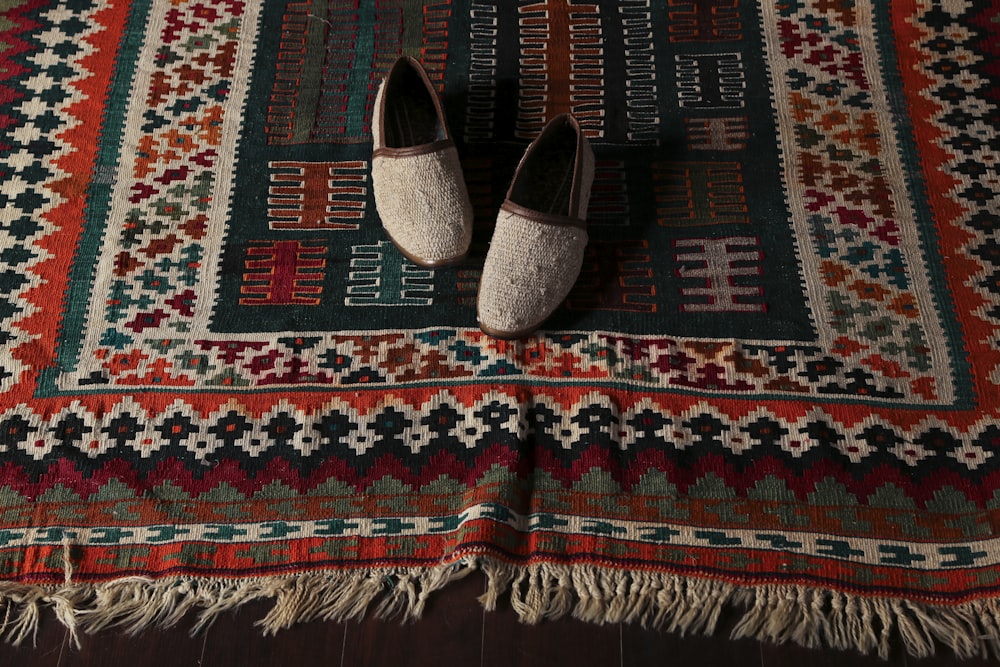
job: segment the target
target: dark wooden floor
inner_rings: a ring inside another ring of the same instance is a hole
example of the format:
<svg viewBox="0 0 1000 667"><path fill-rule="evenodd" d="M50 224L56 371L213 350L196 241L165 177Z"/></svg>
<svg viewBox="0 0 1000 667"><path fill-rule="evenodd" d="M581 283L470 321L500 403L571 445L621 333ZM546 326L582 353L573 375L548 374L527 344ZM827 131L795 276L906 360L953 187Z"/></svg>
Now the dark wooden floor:
<svg viewBox="0 0 1000 667"><path fill-rule="evenodd" d="M188 636L189 624L162 631L149 631L134 639L111 631L82 638L82 648L73 648L53 615L45 618L35 648L0 646L0 666L35 667L218 667L264 665L307 667L402 667L406 666L507 667L599 666L604 667L724 666L865 667L948 665L981 666L993 663L983 660L959 661L949 654L923 660L908 658L898 649L889 661L849 653L811 651L792 646L776 647L749 640L731 641L722 632L718 638L684 638L630 626L595 626L567 619L529 627L519 623L508 606L486 614L475 599L484 586L482 576L471 576L435 594L422 622L404 625L372 619L342 625L321 622L305 623L267 639L252 625L269 608L265 602L246 606L238 614L222 617L207 631L194 638Z"/></svg>

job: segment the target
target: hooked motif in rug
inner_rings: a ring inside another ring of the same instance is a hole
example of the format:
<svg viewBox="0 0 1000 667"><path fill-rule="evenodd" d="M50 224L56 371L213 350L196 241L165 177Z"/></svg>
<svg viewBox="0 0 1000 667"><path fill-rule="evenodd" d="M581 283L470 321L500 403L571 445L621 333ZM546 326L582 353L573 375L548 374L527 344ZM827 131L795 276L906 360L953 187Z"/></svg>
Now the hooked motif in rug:
<svg viewBox="0 0 1000 667"><path fill-rule="evenodd" d="M509 2L302 0L10 0L0 21L0 590L10 607L6 632L16 642L31 634L39 607L51 606L73 631L174 622L188 612L212 615L261 596L277 599L267 630L296 619L352 617L371 606L418 616L429 593L477 567L488 574L487 606L508 590L526 621L567 613L598 622L634 621L681 631L711 632L723 605L743 612L734 635L885 653L898 638L917 656L943 643L965 657L1000 647L1000 423L1000 300L997 9L964 2L845 0L520 0ZM519 156L548 118L569 110L579 118L597 157L586 260L576 287L545 329L521 342L496 342L475 327L477 281L497 210ZM380 76L404 52L421 59L441 93L477 214L473 253L458 267L431 270L409 264L386 239L374 207L370 183L371 107Z"/></svg>

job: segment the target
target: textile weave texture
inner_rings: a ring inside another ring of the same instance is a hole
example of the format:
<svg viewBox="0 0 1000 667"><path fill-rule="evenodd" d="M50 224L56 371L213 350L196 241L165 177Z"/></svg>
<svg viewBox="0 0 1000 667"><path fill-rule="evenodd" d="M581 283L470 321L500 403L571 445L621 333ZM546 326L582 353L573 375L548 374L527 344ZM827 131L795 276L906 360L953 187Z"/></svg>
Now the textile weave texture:
<svg viewBox="0 0 1000 667"><path fill-rule="evenodd" d="M712 632L724 607L741 613L733 635L886 654L895 641L917 656L945 646L965 657L1000 649L1000 269L999 9L963 0L466 0L6 0L0 24L0 595L7 604L3 632L10 642L29 640L46 608L76 633L120 625L135 630L198 613L202 623L253 599L274 598L265 632L313 618L345 619L367 614L418 616L432 592L478 568L488 575L484 605L511 604L527 623L567 614L595 622L635 622L679 632ZM597 156L586 257L572 294L541 331L522 341L496 342L475 327L477 285L500 203L523 150L549 118L566 111L577 116ZM417 56L439 88L477 216L472 251L460 266L430 270L405 262L383 233L370 190L371 111L380 77L401 53Z"/></svg>

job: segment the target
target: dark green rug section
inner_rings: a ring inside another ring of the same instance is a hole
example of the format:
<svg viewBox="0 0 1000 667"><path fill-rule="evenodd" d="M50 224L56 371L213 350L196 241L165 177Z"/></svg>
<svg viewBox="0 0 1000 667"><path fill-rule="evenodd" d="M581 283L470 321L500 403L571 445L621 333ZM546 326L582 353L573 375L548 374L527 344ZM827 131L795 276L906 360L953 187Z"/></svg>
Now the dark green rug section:
<svg viewBox="0 0 1000 667"><path fill-rule="evenodd" d="M752 3L742 3L732 17L714 22L711 33L693 33L708 19L684 20L660 7L646 9L654 27L652 34L634 29L633 3L599 2L564 22L552 21L541 40L524 24L537 19L528 3L471 3L466 7L398 1L393 12L366 2L348 13L334 2L316 0L311 3L267 3L237 164L235 191L212 327L217 332L378 330L383 328L474 327L479 272L492 232L495 215L523 149L549 116L569 109L588 130L598 163L589 216L590 243L581 276L566 303L546 324L546 328L673 336L741 337L805 341L814 339L782 187L780 160L759 18ZM458 141L476 214L475 240L468 260L462 266L429 271L406 262L385 236L372 198L369 169L371 107L381 74L403 52L420 58L441 88L450 126ZM534 64L538 48L547 54L542 71Z"/></svg>

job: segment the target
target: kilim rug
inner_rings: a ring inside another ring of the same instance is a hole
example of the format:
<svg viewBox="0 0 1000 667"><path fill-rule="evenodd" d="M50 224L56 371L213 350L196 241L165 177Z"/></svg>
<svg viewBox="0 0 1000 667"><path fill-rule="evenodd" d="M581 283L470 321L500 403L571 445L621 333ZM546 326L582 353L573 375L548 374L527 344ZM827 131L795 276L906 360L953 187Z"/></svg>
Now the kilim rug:
<svg viewBox="0 0 1000 667"><path fill-rule="evenodd" d="M923 656L944 645L963 657L1000 651L1000 135L1000 12L994 3L959 0L370 0L2 0L0 23L0 582L7 640L28 641L49 609L76 634L118 626L136 631L197 613L198 627L252 599L274 598L266 633L303 620L378 614L417 617L433 591L478 568L487 578L484 605L511 604L527 623L567 614L592 622L633 622L677 632L711 633L725 608L740 614L732 635L886 654L893 645ZM577 115L598 156L587 255L577 286L544 331L517 343L488 339L475 325L478 278L497 211L518 158L549 117L567 110ZM477 212L474 251L461 267L427 270L403 261L378 224L370 184L370 108L382 72L403 52L420 58L441 92Z"/></svg>

